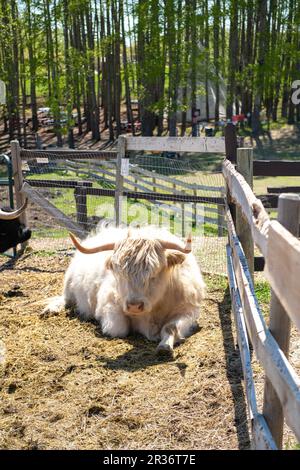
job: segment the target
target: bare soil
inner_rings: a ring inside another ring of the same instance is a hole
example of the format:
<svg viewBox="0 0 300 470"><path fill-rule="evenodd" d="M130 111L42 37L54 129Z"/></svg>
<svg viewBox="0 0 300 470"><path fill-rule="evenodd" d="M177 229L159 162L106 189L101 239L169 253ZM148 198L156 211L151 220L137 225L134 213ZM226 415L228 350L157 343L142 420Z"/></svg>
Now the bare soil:
<svg viewBox="0 0 300 470"><path fill-rule="evenodd" d="M230 311L230 303L225 278L206 276L209 292L203 305L197 332L176 349L174 360L161 359L154 354L156 345L139 336L131 336L124 340L107 338L102 335L99 326L91 322L83 322L67 311L55 316L45 317L41 315L44 299L60 293L65 270L71 258L65 254L28 253L15 262L1 256L0 263L0 447L4 449L236 449L249 449L249 438L240 357L234 341L235 334Z"/></svg>

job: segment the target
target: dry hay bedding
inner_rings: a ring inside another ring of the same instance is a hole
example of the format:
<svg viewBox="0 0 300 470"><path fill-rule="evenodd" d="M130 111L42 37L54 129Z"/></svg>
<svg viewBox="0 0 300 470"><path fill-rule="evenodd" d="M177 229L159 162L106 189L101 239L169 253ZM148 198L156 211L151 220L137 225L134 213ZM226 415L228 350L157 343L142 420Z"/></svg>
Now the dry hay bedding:
<svg viewBox="0 0 300 470"><path fill-rule="evenodd" d="M174 361L155 356L156 345L137 335L124 340L103 338L97 325L91 322L82 322L68 311L57 316L43 317L40 300L60 293L64 273L70 258L62 254L32 253L1 269L0 302L0 335L5 351L5 359L0 366L0 447L8 449L222 449L247 448L249 444L243 387L241 383L241 366L238 352L235 348L228 297L223 295L227 282L216 277L207 277L209 292L201 313L199 331L176 349Z"/></svg>

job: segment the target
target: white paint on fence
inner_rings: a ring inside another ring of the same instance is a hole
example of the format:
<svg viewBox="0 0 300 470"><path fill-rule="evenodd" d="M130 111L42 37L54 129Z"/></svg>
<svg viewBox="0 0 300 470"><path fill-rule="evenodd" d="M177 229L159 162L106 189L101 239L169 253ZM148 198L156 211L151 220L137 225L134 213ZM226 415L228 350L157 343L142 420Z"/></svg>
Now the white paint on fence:
<svg viewBox="0 0 300 470"><path fill-rule="evenodd" d="M281 403L287 422L300 441L300 380L296 373L292 367L267 328L256 298L251 277L244 254L239 241L236 235L233 222L229 211L227 211L228 228L234 268L236 278L249 335L257 356L276 392Z"/></svg>
<svg viewBox="0 0 300 470"><path fill-rule="evenodd" d="M131 151L142 151L175 152L207 153L225 153L225 140L223 137L217 138L209 137L205 138L189 137L126 137L126 150Z"/></svg>
<svg viewBox="0 0 300 470"><path fill-rule="evenodd" d="M121 162L121 175L124 176L128 176L129 174L129 159L127 158L123 158Z"/></svg>
<svg viewBox="0 0 300 470"><path fill-rule="evenodd" d="M227 160L223 164L223 174L230 192L230 196L241 209L245 218L249 223L255 244L259 247L262 253L266 257L267 255L268 233L270 223L270 219L260 200L255 197L250 187L245 180L235 169L231 162Z"/></svg>
<svg viewBox="0 0 300 470"><path fill-rule="evenodd" d="M300 290L299 286L300 274L300 241L295 237L278 222L274 220L270 226L269 231L268 258L267 256L266 273L267 277L274 291L291 319L300 331Z"/></svg>
<svg viewBox="0 0 300 470"><path fill-rule="evenodd" d="M227 161L223 163L223 173L232 197L243 213L250 225L254 241L260 249L266 260L266 274L273 290L281 301L288 315L300 331L300 291L299 287L300 271L300 243L298 239L292 235L278 221L271 221L260 200L256 198L251 189L242 176L236 171L231 163Z"/></svg>

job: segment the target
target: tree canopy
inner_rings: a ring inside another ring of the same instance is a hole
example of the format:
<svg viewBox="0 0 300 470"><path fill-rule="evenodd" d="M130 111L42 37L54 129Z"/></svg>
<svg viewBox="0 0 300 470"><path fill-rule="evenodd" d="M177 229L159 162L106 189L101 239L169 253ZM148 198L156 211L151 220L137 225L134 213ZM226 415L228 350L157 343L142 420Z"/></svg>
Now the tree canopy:
<svg viewBox="0 0 300 470"><path fill-rule="evenodd" d="M46 105L51 108L58 145L62 144L62 136L66 134L72 147L74 128L81 134L84 130L91 131L93 139L100 140L102 129L108 129L111 141L122 132L122 114L124 109L129 122L139 118L143 135L162 134L166 126L170 135L186 134L190 110L197 108L197 95L202 94L205 98L205 109L201 109L201 118L206 119L213 113L217 124L220 119L220 83L226 82L226 119L231 119L233 114L249 115L253 135L259 135L262 111L268 120L287 119L290 124L300 120L300 108L291 102L292 82L300 77L300 0L24 0L0 0L0 78L6 83L7 104L3 109L3 122L11 138L21 135L30 109L32 130L38 130L38 106ZM209 97L209 85L213 83L214 97L213 111ZM133 101L138 103L138 117L133 114Z"/></svg>

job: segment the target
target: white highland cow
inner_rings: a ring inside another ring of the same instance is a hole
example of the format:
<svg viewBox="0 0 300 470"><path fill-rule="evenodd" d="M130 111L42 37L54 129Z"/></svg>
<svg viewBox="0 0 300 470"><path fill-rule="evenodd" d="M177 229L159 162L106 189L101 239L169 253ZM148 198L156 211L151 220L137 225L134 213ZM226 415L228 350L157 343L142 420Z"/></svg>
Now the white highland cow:
<svg viewBox="0 0 300 470"><path fill-rule="evenodd" d="M132 331L139 332L150 340L159 341L158 352L172 352L175 345L191 334L199 314L200 305L205 293L205 284L195 258L191 251L191 239L187 239L185 247L178 238L165 230L152 227L134 229L107 228L85 240L82 245L72 234L71 237L77 251L65 275L63 296L52 299L44 311L48 312L57 312L66 307L74 307L84 319L94 318L100 322L104 334L113 337L125 337Z"/></svg>

